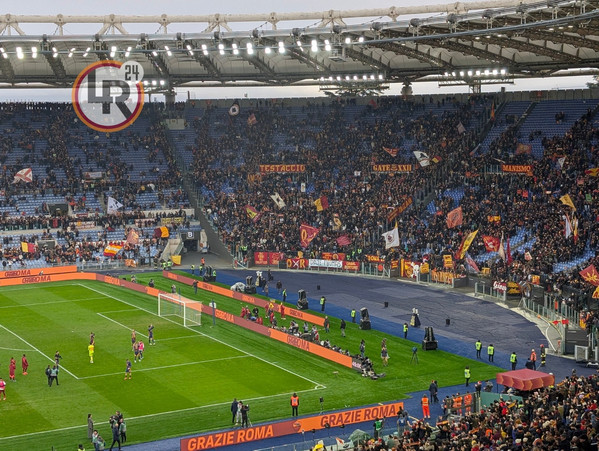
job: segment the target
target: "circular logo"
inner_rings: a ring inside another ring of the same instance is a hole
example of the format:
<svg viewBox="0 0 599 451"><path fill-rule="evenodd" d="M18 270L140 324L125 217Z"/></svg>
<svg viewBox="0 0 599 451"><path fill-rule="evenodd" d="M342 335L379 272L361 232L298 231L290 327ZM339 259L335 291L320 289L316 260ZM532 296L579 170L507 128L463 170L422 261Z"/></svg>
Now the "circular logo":
<svg viewBox="0 0 599 451"><path fill-rule="evenodd" d="M108 60L93 63L86 67L78 76L72 88L72 99L75 111L80 120L92 129L102 132L114 132L122 130L132 124L138 117L141 112L144 101L144 92L142 83L143 73L143 67L135 61L123 62Z"/></svg>

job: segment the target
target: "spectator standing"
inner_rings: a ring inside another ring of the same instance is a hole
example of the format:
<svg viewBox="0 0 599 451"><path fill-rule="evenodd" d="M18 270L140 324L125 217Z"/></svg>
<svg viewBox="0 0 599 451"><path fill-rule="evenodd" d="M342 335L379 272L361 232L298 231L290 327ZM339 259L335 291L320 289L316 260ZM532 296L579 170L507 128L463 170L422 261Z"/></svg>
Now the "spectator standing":
<svg viewBox="0 0 599 451"><path fill-rule="evenodd" d="M119 432L121 440L121 444L123 444L126 442L127 438L126 432L127 430L125 421L123 417L122 417L118 419L119 425Z"/></svg>
<svg viewBox="0 0 599 451"><path fill-rule="evenodd" d="M346 325L346 321L345 323L344 319L341 319L340 328L341 332L341 336L343 337L347 336L345 334Z"/></svg>

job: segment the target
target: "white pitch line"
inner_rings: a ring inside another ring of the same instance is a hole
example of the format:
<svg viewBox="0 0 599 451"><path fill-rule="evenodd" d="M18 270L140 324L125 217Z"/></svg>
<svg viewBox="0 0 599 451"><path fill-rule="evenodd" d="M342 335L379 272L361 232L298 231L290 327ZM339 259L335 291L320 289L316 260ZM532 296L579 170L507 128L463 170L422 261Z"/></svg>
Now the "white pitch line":
<svg viewBox="0 0 599 451"><path fill-rule="evenodd" d="M54 359L45 354L40 350L14 332L10 330L1 324L0 323L0 327L16 337L29 346L34 350L49 360L53 362L54 362ZM59 368L64 371L75 379L79 379L77 376L65 368L64 366L60 365Z"/></svg>
<svg viewBox="0 0 599 451"><path fill-rule="evenodd" d="M226 401L226 402L175 410L131 417L127 417L127 422L130 422L158 416L168 415L182 412L186 412L221 406L229 406L231 401ZM0 441L26 437L36 436L44 434L55 433L76 429L82 429L87 428L87 424L83 425L75 426L49 430L4 437L0 437ZM268 398L274 398L283 396L287 397L290 393L282 393L280 394L250 398L246 398L246 402L255 401ZM108 420L103 422L94 422L95 427L96 426L109 424ZM316 389L299 390L297 393L306 393ZM184 435L198 434L206 431L195 431ZM264 423L274 420L274 419L265 419Z"/></svg>
<svg viewBox="0 0 599 451"><path fill-rule="evenodd" d="M286 368L282 367L267 360L247 352L230 344L210 336L194 329L190 329L196 333L243 353L251 356L261 361L302 379L306 380L315 385L325 387L324 385L303 376ZM135 305L111 295L106 294L99 291L94 288L79 283L76 285L80 285L99 294L106 296L146 312L153 315L181 326L181 324L167 318L158 316L157 314L153 312Z"/></svg>
<svg viewBox="0 0 599 451"><path fill-rule="evenodd" d="M106 319L107 320L112 322L120 326L129 330L133 330L133 328L132 328L104 315L105 314L99 313L97 312L98 315ZM141 333L136 330L136 335L140 335L147 338L147 335L145 335Z"/></svg>
<svg viewBox="0 0 599 451"><path fill-rule="evenodd" d="M183 363L149 368L137 369L131 370L136 373L139 372L151 371L172 368L210 363L235 359L246 358L251 357L248 355L243 355L217 359L213 359L201 361ZM88 379L112 376L125 374L123 370L122 372L102 374L82 377L79 379Z"/></svg>
<svg viewBox="0 0 599 451"><path fill-rule="evenodd" d="M4 306L0 306L0 309L18 308L23 307L30 307L43 306L52 304L67 303L75 302L90 301L101 300L106 298L99 298L72 299L60 300L55 301L43 302L27 304L21 304Z"/></svg>
<svg viewBox="0 0 599 451"><path fill-rule="evenodd" d="M34 349L20 349L16 348L0 347L0 350L5 350L21 352L25 352L34 351Z"/></svg>

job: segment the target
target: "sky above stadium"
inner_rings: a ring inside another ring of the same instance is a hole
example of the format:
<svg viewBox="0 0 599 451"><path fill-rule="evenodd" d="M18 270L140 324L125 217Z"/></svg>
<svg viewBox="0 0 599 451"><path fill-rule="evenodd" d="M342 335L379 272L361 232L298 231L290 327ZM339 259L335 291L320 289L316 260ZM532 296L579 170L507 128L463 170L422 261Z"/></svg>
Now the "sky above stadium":
<svg viewBox="0 0 599 451"><path fill-rule="evenodd" d="M173 15L246 14L255 14L326 11L331 10L352 10L427 5L444 5L456 2L445 0L394 0L371 0L367 2L360 0L329 0L325 2L317 0L304 0L300 2L268 0L210 2L182 0L104 0L99 2L90 0L55 0L51 2L44 0L27 0L3 5L0 14L27 15L106 15L110 14L147 16L164 14ZM226 88L182 89L178 90L178 99L182 100L188 96L195 98L214 98L316 96L321 95L317 87L293 88ZM565 77L545 80L527 80L519 81L514 85L505 85L506 90L561 89L584 88L591 77ZM70 101L70 90L46 89L0 89L0 100L47 100ZM414 94L467 92L467 88L455 87L440 89L436 83L418 83L413 85ZM66 24L64 34L92 34L98 31L99 26L95 24ZM49 24L23 24L22 27L27 34L55 34L58 30L56 26ZM126 28L131 33L159 33L159 24L149 24L137 25L127 24ZM169 33L197 31L197 25L179 24L168 29ZM231 26L234 30L256 28L255 24L238 23ZM308 26L313 24L284 22L279 28L291 28L295 26ZM501 85L483 86L483 92L496 92L501 89ZM399 94L402 86L398 84L386 92L389 94ZM269 29L270 24L263 24L264 28ZM384 21L389 18L380 18Z"/></svg>

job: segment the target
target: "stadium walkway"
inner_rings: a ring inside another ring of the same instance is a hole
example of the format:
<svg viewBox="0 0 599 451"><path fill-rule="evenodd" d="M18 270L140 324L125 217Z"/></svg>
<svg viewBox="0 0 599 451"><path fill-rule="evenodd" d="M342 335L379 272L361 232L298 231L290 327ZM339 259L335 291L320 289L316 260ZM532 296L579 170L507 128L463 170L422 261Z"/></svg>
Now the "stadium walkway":
<svg viewBox="0 0 599 451"><path fill-rule="evenodd" d="M495 365L503 369L509 369L509 356L514 350L519 357L518 369L522 367L532 348L538 350L541 343L551 350L550 342L558 339L553 328L537 318L525 315L520 309L510 309L500 304L462 293L451 291L442 286L428 286L405 281L318 272L296 272L271 270L274 279L269 285L269 296L274 299L281 299L274 286L279 279L287 290L287 302L294 303L298 300L298 290L303 289L307 292L310 310L320 311L319 299L323 294L327 299L325 313L334 317L345 318L349 323L351 309L355 308L358 313L363 306L368 309L373 328L398 336L402 334L402 324L410 321L412 308L418 308L422 327L409 329L408 338L419 346L424 336L424 327L432 325L440 350L476 359L474 344L478 338L483 342L483 358L486 358L486 346L491 342L495 348ZM372 434L372 423L351 425L345 429L333 428L311 434L291 436L220 448L224 451L242 451L266 448L291 443L305 443L305 449L312 447L317 440L323 439L328 446L335 437L346 439L356 428ZM574 367L579 375L588 375L596 371L576 364L572 359L548 353L546 367L539 370L553 373L558 381L570 375ZM179 438L130 446L126 449L145 451L179 451ZM255 276L255 271L245 270L219 269L217 275L217 281L231 285L244 279L249 275ZM421 391L410 393L411 398L403 400L406 410L414 417L422 417L420 399L428 386ZM438 397L442 400L445 396L464 391L464 385L440 388ZM433 420L443 413L439 404L432 404L431 413ZM388 433L394 426L394 420L384 429ZM436 379L443 383L442 372Z"/></svg>

